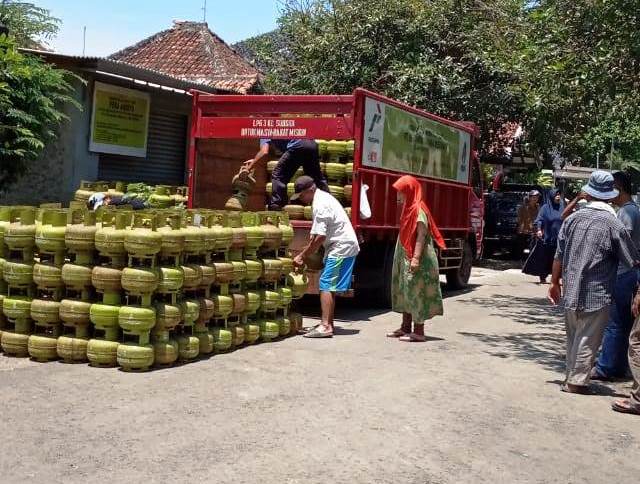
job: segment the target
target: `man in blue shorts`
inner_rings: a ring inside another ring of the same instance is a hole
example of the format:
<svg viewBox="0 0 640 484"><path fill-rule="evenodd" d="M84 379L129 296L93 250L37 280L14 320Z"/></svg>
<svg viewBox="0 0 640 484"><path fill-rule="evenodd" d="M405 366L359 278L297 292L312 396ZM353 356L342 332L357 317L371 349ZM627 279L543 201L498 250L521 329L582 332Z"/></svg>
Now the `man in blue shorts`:
<svg viewBox="0 0 640 484"><path fill-rule="evenodd" d="M312 216L313 222L310 243L293 259L296 266L304 265L304 258L317 252L322 245L325 249L325 264L321 274L319 286L322 312L322 323L304 335L309 338L325 338L333 336L334 326L335 296L339 292L345 292L350 289L355 260L359 252L359 245L355 232L343 207L331 194L317 188L312 177L302 176L295 182L295 193L291 200L298 200L307 205L312 203Z"/></svg>

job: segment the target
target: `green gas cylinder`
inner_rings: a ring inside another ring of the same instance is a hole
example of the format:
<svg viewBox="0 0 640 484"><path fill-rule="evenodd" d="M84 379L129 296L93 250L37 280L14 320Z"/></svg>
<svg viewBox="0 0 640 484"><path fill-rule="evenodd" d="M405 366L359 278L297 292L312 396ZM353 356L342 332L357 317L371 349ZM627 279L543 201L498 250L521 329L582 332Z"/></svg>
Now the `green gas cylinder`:
<svg viewBox="0 0 640 484"><path fill-rule="evenodd" d="M281 247L283 238L283 232L279 225L279 218L276 212L265 211L258 214L260 225L264 234L264 240L262 248L266 250L277 250Z"/></svg>
<svg viewBox="0 0 640 484"><path fill-rule="evenodd" d="M161 251L162 245L162 234L157 231L157 220L154 213L149 211L138 211L133 213L133 222L131 228L125 232L124 246L129 256L142 259L149 259L156 255Z"/></svg>
<svg viewBox="0 0 640 484"><path fill-rule="evenodd" d="M42 209L42 219L41 224L37 226L35 234L35 242L41 254L48 254L54 256L54 264L59 266L63 265L66 248L65 241L65 236L67 225L67 211L63 209Z"/></svg>

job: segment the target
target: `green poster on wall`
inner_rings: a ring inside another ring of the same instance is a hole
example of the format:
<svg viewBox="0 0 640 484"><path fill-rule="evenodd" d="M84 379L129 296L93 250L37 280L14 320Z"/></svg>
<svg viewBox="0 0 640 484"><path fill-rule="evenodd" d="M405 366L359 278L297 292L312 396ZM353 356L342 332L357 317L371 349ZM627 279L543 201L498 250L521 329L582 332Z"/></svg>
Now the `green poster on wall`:
<svg viewBox="0 0 640 484"><path fill-rule="evenodd" d="M467 183L469 175L470 141L470 134L463 130L450 126L427 117L403 110L368 97L365 102L365 120L362 165L429 177Z"/></svg>
<svg viewBox="0 0 640 484"><path fill-rule="evenodd" d="M90 151L140 157L146 157L150 102L150 97L148 93L106 84L95 82L94 87L93 108L91 126Z"/></svg>

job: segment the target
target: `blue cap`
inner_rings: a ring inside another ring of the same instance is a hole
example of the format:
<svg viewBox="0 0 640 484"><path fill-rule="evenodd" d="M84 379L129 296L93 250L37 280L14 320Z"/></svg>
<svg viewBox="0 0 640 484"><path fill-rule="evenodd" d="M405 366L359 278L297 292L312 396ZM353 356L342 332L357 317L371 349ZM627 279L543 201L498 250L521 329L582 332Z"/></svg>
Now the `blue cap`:
<svg viewBox="0 0 640 484"><path fill-rule="evenodd" d="M610 200L615 198L620 194L614 185L614 179L611 173L600 170L596 170L591 175L588 184L583 187L582 191L595 198L602 200Z"/></svg>

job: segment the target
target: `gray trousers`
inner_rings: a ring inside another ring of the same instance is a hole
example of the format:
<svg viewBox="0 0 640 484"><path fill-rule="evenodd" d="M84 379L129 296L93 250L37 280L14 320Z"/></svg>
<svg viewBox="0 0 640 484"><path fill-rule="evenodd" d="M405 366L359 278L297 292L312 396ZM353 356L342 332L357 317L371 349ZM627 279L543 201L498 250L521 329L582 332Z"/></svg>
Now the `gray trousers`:
<svg viewBox="0 0 640 484"><path fill-rule="evenodd" d="M594 312L580 312L569 310L565 311L565 326L567 342L566 365L566 383L579 386L585 386L589 384L590 374L595 362L596 355L603 338L604 331L608 322L610 308L606 307Z"/></svg>
<svg viewBox="0 0 640 484"><path fill-rule="evenodd" d="M630 405L640 411L640 317L635 320L629 339L629 351L628 349L629 364L634 380L631 392Z"/></svg>

